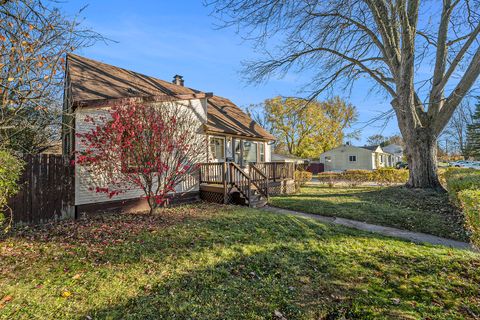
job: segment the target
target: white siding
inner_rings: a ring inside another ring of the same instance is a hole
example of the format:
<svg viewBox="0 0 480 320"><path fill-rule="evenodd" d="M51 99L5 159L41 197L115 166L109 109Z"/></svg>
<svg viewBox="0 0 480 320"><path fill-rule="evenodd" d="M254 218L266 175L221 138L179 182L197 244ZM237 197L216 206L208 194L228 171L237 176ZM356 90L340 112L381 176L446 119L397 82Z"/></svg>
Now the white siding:
<svg viewBox="0 0 480 320"><path fill-rule="evenodd" d="M103 184L101 174L95 174L87 171L86 168L76 165L75 168L75 205L88 204L116 200L123 200L142 197L143 194L142 190L133 188L126 191L112 198L103 193L98 193L91 189ZM93 128L92 124L84 121L86 116L88 115L98 120L101 115L108 116L108 108L78 108L75 113L75 129L76 133L83 133L87 132ZM197 100L181 101L177 102L187 107L191 108L199 120L199 129L206 120L205 105L204 100L196 99ZM188 179L176 188L176 192L195 191L199 189L198 185L197 176ZM74 146L76 151L81 151L82 147L77 138Z"/></svg>
<svg viewBox="0 0 480 320"><path fill-rule="evenodd" d="M272 145L268 144L270 143L265 142L265 162L271 162L271 156L272 152L271 151Z"/></svg>
<svg viewBox="0 0 480 320"><path fill-rule="evenodd" d="M333 149L321 154L320 158L320 162L324 163L325 167L325 171L339 171L359 169L371 170L374 169L374 162L373 153L369 150L352 146L343 146ZM355 156L357 161L350 161L350 156ZM330 161L325 160L328 157L330 157Z"/></svg>
<svg viewBox="0 0 480 320"><path fill-rule="evenodd" d="M233 158L233 154L232 152L233 148L232 143L232 137L226 137L226 141L225 148L226 146L225 154L226 158Z"/></svg>

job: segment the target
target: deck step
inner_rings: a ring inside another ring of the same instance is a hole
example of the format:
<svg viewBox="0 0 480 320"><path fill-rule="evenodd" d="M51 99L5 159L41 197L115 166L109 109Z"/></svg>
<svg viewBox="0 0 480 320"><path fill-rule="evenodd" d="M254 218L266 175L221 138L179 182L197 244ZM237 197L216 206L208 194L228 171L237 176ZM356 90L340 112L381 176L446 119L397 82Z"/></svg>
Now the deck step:
<svg viewBox="0 0 480 320"><path fill-rule="evenodd" d="M255 208L260 208L266 206L268 202L267 199L263 198L260 198L262 199L251 201L250 202L250 207Z"/></svg>
<svg viewBox="0 0 480 320"><path fill-rule="evenodd" d="M252 207L257 208L265 206L267 204L268 200L260 194L254 194L250 196L249 202L249 206Z"/></svg>

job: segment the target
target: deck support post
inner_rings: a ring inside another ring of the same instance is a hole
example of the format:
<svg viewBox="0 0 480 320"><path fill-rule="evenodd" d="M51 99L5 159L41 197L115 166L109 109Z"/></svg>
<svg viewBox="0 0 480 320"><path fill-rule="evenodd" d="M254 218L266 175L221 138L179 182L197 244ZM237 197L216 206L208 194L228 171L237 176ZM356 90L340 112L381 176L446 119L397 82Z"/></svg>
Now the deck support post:
<svg viewBox="0 0 480 320"><path fill-rule="evenodd" d="M228 173L227 162L223 162L222 167L222 171L223 189L223 194L224 192L223 199L223 203L226 204L228 203Z"/></svg>

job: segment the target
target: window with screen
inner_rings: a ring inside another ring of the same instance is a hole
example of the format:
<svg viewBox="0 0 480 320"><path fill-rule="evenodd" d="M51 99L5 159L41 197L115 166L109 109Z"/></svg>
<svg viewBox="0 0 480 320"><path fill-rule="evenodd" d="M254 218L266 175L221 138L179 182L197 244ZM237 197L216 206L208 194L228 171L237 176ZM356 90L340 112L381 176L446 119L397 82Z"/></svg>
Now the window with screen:
<svg viewBox="0 0 480 320"><path fill-rule="evenodd" d="M265 162L265 145L262 141L260 144L259 142L259 158L260 162Z"/></svg>
<svg viewBox="0 0 480 320"><path fill-rule="evenodd" d="M257 144L256 142L248 141L243 141L243 165L246 165L247 163L254 162L258 162L257 149Z"/></svg>
<svg viewBox="0 0 480 320"><path fill-rule="evenodd" d="M223 160L225 157L225 145L224 138L216 137L212 137L211 136L209 146L210 144L210 157L213 159L219 160Z"/></svg>
<svg viewBox="0 0 480 320"><path fill-rule="evenodd" d="M241 158L241 141L237 139L234 139L234 162L240 164Z"/></svg>

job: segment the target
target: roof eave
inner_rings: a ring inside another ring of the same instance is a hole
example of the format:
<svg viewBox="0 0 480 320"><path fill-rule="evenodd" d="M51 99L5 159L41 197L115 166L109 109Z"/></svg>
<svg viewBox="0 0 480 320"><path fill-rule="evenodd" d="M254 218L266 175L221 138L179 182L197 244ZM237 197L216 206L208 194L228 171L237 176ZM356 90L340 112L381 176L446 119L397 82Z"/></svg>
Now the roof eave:
<svg viewBox="0 0 480 320"><path fill-rule="evenodd" d="M212 97L214 93L196 93L192 94L185 94L167 95L145 96L134 96L118 98L110 98L90 100L73 100L73 108L82 107L95 107L115 105L116 104L134 101L143 102L172 102L177 101L188 100L203 99Z"/></svg>
<svg viewBox="0 0 480 320"><path fill-rule="evenodd" d="M205 128L204 130L205 134L218 135L222 135L236 137L247 138L265 141L269 142L270 141L276 141L276 138L274 137L255 135L249 135L239 132L234 133L211 129L212 128Z"/></svg>

